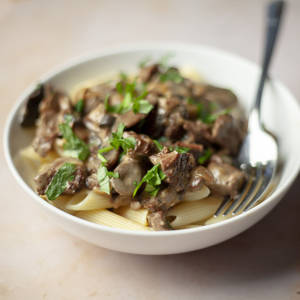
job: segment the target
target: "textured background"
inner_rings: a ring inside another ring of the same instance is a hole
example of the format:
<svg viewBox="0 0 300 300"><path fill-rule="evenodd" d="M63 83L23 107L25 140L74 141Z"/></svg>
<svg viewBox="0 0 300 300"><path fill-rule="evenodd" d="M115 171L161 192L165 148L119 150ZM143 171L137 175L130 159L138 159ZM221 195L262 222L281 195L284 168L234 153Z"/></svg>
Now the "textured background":
<svg viewBox="0 0 300 300"><path fill-rule="evenodd" d="M2 146L0 152L0 181L1 187L0 230L0 299L203 299L300 299L300 225L299 178L283 201L261 222L236 238L211 248L186 254L167 256L140 256L117 253L92 246L65 233L48 220L16 184L5 164ZM135 1L114 1L10 0L0 0L0 93L1 97L0 124L2 129L8 112L18 96L26 86L50 69L72 57L114 45L133 42L152 41L178 41L209 44L259 62L263 36L263 10L267 1L253 0L223 0L173 1L169 0ZM300 0L290 1L280 41L272 67L272 75L283 81L299 99L300 98L299 65Z"/></svg>

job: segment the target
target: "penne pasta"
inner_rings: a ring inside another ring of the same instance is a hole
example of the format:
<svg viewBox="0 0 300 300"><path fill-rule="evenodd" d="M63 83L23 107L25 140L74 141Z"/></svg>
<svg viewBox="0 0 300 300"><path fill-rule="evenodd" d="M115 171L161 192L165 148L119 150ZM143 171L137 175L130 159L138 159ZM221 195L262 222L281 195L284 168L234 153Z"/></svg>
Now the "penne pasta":
<svg viewBox="0 0 300 300"><path fill-rule="evenodd" d="M147 209L140 209L136 210L129 208L131 207L125 207L125 206L116 210L117 213L122 216L128 219L136 222L145 226L149 225L147 219L148 211Z"/></svg>
<svg viewBox="0 0 300 300"><path fill-rule="evenodd" d="M169 223L170 225L175 228L185 225L196 223L206 219L210 217L216 210L221 203L223 198L219 196L210 196L206 198L198 201L186 202L181 203L176 206L169 211L167 215L171 217L175 217L175 219Z"/></svg>
<svg viewBox="0 0 300 300"><path fill-rule="evenodd" d="M188 192L190 191L184 193L183 196L183 201L195 201L200 200L209 196L210 192L209 188L207 186L203 185L201 189L197 191Z"/></svg>
<svg viewBox="0 0 300 300"><path fill-rule="evenodd" d="M81 218L98 224L105 225L110 227L124 229L138 231L146 231L151 230L150 227L147 227L125 218L115 213L105 209L101 209L99 210L83 211L77 212L76 216Z"/></svg>
<svg viewBox="0 0 300 300"><path fill-rule="evenodd" d="M107 194L96 189L89 191L91 190L84 189L72 196L69 201L66 205L66 208L73 211L90 210L107 208L111 208L113 205L112 206L111 196Z"/></svg>

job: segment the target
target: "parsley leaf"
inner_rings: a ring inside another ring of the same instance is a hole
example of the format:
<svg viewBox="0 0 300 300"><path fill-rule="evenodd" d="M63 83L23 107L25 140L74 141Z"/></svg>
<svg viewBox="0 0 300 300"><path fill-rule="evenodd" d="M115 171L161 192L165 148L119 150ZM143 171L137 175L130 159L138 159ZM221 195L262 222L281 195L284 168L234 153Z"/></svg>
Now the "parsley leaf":
<svg viewBox="0 0 300 300"><path fill-rule="evenodd" d="M172 81L178 84L179 82L180 84L183 80L183 78L177 69L172 68L168 68L167 71L166 71L160 75L160 80L161 82Z"/></svg>
<svg viewBox="0 0 300 300"><path fill-rule="evenodd" d="M63 146L65 154L68 156L77 158L83 161L86 160L90 153L88 146L85 142L75 135L75 134L70 126L68 122L66 123L59 124L59 129L65 140L64 146Z"/></svg>
<svg viewBox="0 0 300 300"><path fill-rule="evenodd" d="M63 193L66 188L67 184L71 181L74 180L74 173L76 169L76 168L75 164L69 163L64 163L58 170L51 180L50 184L49 184L45 193L49 201L50 200L54 200Z"/></svg>
<svg viewBox="0 0 300 300"><path fill-rule="evenodd" d="M198 162L199 164L203 164L210 158L212 154L212 150L209 148L205 150L203 155L198 158Z"/></svg>
<svg viewBox="0 0 300 300"><path fill-rule="evenodd" d="M173 53L168 53L164 55L160 58L160 59L158 63L162 69L166 70L168 68L169 60L176 55Z"/></svg>
<svg viewBox="0 0 300 300"><path fill-rule="evenodd" d="M137 185L133 193L134 198L136 194L138 190L139 190L143 183L146 183L146 187L145 190L154 196L159 192L160 186L162 182L166 177L166 176L163 172L160 167L160 163L151 168Z"/></svg>
<svg viewBox="0 0 300 300"><path fill-rule="evenodd" d="M146 56L145 58L140 61L138 65L140 69L141 68L144 68L152 59L152 57L150 56Z"/></svg>
<svg viewBox="0 0 300 300"><path fill-rule="evenodd" d="M118 82L116 86L117 91L124 96L123 100L120 104L112 106L109 105L108 97L106 97L104 102L106 111L109 112L121 114L125 113L131 110L135 113L140 113L147 114L153 109L153 105L143 98L145 98L148 92L144 89L140 95L136 96L137 92L136 89L137 87L135 82L131 83L126 83L125 86L122 82Z"/></svg>
<svg viewBox="0 0 300 300"><path fill-rule="evenodd" d="M79 113L82 113L84 108L84 101L85 100L81 99L75 104L75 111Z"/></svg>
<svg viewBox="0 0 300 300"><path fill-rule="evenodd" d="M210 124L215 122L218 117L222 115L229 114L231 110L232 109L225 109L223 110L213 114L207 114L204 119L203 117L203 122Z"/></svg>
<svg viewBox="0 0 300 300"><path fill-rule="evenodd" d="M209 103L209 108L205 108L203 104L203 103L195 101L195 100L191 98L187 98L186 100L188 104L189 104L193 105L197 107L197 118L203 122L207 124L211 124L214 123L217 118L221 115L230 113L231 109L225 109L220 111L216 113L212 113L212 111L214 111L218 107L216 103L213 102Z"/></svg>
<svg viewBox="0 0 300 300"><path fill-rule="evenodd" d="M128 76L125 72L121 71L119 75L121 80L126 82L128 80Z"/></svg>
<svg viewBox="0 0 300 300"><path fill-rule="evenodd" d="M183 154L181 153L186 153L191 150L189 149L191 148L185 147L176 146L175 148L175 152L176 150L177 152Z"/></svg>
<svg viewBox="0 0 300 300"><path fill-rule="evenodd" d="M154 143L160 152L161 151L163 150L163 145L156 140L153 140Z"/></svg>
<svg viewBox="0 0 300 300"><path fill-rule="evenodd" d="M110 194L110 178L119 178L119 174L118 172L114 172L108 171L106 167L104 165L100 165L97 172L97 179L99 183L100 187L100 190L108 194Z"/></svg>
<svg viewBox="0 0 300 300"><path fill-rule="evenodd" d="M117 129L117 131L112 133L112 136L109 141L110 145L110 146L105 147L98 150L98 156L100 160L104 163L108 162L102 154L110 151L114 149L118 150L121 147L126 154L128 150L134 148L136 144L136 141L134 137L130 137L126 138L123 137L125 126L123 123L120 123Z"/></svg>

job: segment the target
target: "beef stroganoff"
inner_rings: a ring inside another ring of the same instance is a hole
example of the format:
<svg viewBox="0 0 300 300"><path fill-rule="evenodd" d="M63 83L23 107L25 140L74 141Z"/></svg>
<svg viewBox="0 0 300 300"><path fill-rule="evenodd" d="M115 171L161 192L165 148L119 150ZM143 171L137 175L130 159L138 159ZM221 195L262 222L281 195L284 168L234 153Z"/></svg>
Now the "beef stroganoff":
<svg viewBox="0 0 300 300"><path fill-rule="evenodd" d="M92 222L112 227L135 230L167 230L187 228L208 224L214 213L225 197L235 198L245 182L245 174L234 166L234 161L247 130L247 122L242 113L236 95L229 90L194 80L183 76L178 68L170 66L163 60L156 63L142 63L136 76L129 76L122 72L118 79L83 88L72 99L64 93L49 85L40 84L28 99L20 120L22 127L35 127L35 137L31 144L19 153L23 161L35 168L34 184L36 192L48 202L76 216Z"/></svg>

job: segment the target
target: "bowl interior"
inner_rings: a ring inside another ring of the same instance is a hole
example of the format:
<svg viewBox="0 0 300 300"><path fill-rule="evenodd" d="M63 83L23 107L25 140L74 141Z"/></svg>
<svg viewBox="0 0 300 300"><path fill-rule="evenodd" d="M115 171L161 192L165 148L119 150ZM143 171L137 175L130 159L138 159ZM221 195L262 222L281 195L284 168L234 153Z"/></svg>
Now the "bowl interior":
<svg viewBox="0 0 300 300"><path fill-rule="evenodd" d="M248 112L254 98L260 69L253 64L241 58L212 48L196 46L176 45L151 46L131 47L109 52L99 55L95 55L82 59L78 59L42 77L40 82L47 82L68 93L73 92L75 87L80 85L84 82L97 79L104 80L121 71L130 72L136 71L138 63L146 57L150 56L154 59L159 59L164 55L170 53L174 54L169 62L181 67L190 67L198 72L205 81L215 85L232 89L237 95L246 112ZM300 115L299 106L294 98L283 85L276 81L272 80L266 84L263 100L262 116L265 125L278 139L280 159L282 166L279 182L274 193L286 187L298 173L300 162L300 142L298 136L298 128L300 128ZM17 120L18 113L25 98L34 89L36 84L32 84L21 96L15 109L12 113L8 130L8 153L10 157L14 158L20 149L26 146L31 142L33 135L33 130L24 130L19 127ZM25 182L21 168L15 163L15 167Z"/></svg>

